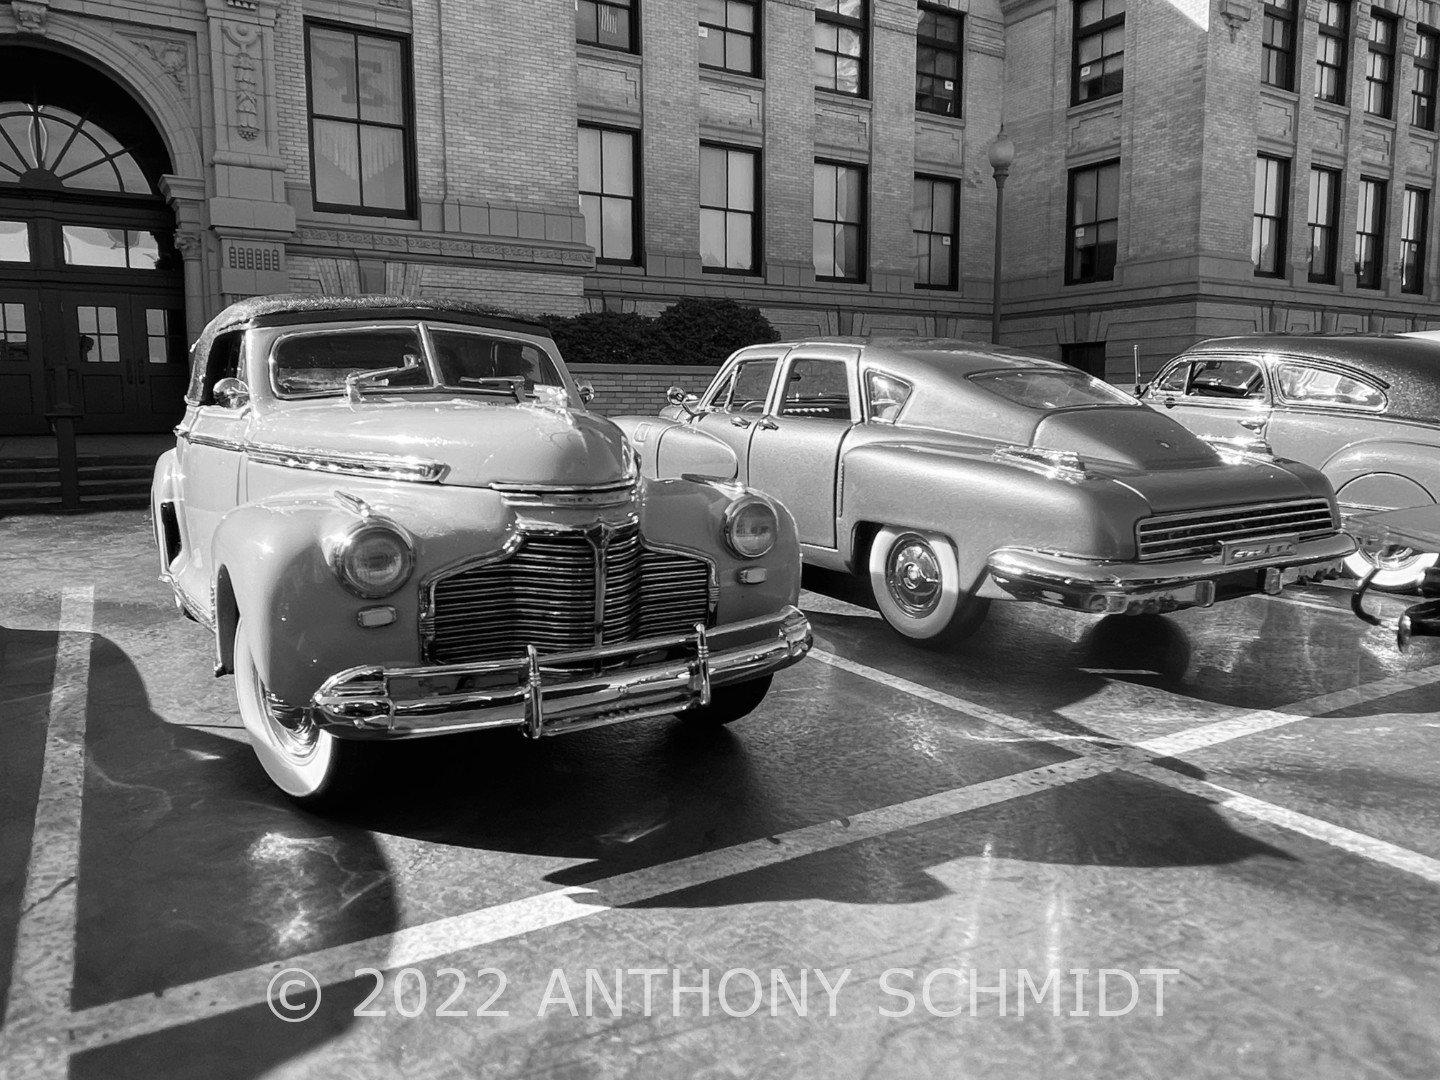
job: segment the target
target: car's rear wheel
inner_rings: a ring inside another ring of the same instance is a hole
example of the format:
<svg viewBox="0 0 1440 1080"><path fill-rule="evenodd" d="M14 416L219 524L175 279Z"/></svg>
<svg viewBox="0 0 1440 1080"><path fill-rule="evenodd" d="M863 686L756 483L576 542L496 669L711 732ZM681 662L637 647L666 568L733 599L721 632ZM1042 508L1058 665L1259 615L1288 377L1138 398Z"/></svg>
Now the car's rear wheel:
<svg viewBox="0 0 1440 1080"><path fill-rule="evenodd" d="M1440 561L1440 553L1418 551L1402 545L1387 545L1373 551L1359 550L1345 559L1345 567L1352 575L1362 580L1374 570L1371 587L1387 591L1406 592L1415 589L1424 578L1426 571Z"/></svg>
<svg viewBox="0 0 1440 1080"><path fill-rule="evenodd" d="M770 689L772 676L766 675L759 678L714 688L712 692L710 704L685 710L677 715L687 723L697 726L722 726L743 718L760 705Z"/></svg>
<svg viewBox="0 0 1440 1080"><path fill-rule="evenodd" d="M234 653L234 676L239 711L257 758L272 782L298 803L315 806L337 803L355 788L371 748L352 740L338 739L315 724L308 709L281 701L266 688L260 676L243 618L236 629Z"/></svg>
<svg viewBox="0 0 1440 1080"><path fill-rule="evenodd" d="M989 600L963 594L956 551L947 537L925 531L887 527L877 532L869 552L870 582L876 605L890 627L909 640L939 647L953 644L971 636L988 615Z"/></svg>

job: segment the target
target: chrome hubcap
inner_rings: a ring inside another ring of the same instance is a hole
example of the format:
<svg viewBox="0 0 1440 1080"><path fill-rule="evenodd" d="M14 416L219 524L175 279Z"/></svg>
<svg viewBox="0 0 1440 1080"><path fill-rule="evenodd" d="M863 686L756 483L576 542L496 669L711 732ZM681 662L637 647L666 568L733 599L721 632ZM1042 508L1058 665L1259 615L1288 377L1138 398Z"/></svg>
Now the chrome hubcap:
<svg viewBox="0 0 1440 1080"><path fill-rule="evenodd" d="M1376 551L1364 551L1364 556L1370 564L1383 571L1394 571L1409 569L1423 554L1410 547L1401 545L1387 545Z"/></svg>
<svg viewBox="0 0 1440 1080"><path fill-rule="evenodd" d="M893 546L887 559L886 574L886 585L891 598L905 613L917 618L930 614L939 604L942 593L942 576L938 560L930 544L920 537L912 535L900 538Z"/></svg>
<svg viewBox="0 0 1440 1080"><path fill-rule="evenodd" d="M308 709L289 705L268 690L261 681L257 672L254 680L257 699L260 704L266 723L274 738L276 745L288 756L298 762L303 762L312 756L318 742L319 728L313 722Z"/></svg>

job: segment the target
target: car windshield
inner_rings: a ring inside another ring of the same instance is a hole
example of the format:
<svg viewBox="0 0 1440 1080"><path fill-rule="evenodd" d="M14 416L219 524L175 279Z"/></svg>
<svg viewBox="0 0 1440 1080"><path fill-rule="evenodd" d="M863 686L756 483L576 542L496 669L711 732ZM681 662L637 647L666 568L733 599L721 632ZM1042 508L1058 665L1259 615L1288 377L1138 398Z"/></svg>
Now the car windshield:
<svg viewBox="0 0 1440 1080"><path fill-rule="evenodd" d="M434 328L430 334L438 380L431 374L419 326L328 330L288 335L280 340L272 354L275 390L286 397L343 393L348 376L404 367L413 369L364 380L360 390L447 388L509 395L518 390L521 395L533 395L537 386L565 386L557 366L543 348L531 342L475 331Z"/></svg>
<svg viewBox="0 0 1440 1080"><path fill-rule="evenodd" d="M1079 370L1039 369L1022 369L979 373L970 377L972 382L991 393L1025 407L1044 410L1086 406L1136 405L1136 399L1107 383Z"/></svg>

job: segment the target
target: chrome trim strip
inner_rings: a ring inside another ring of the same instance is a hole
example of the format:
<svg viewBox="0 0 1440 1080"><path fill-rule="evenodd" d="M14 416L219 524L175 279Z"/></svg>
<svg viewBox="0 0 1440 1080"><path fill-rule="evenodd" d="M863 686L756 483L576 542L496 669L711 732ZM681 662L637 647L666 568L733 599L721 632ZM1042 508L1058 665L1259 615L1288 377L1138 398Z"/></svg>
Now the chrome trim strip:
<svg viewBox="0 0 1440 1080"><path fill-rule="evenodd" d="M450 471L449 465L429 459L365 453L341 453L315 448L291 448L276 444L255 443L198 433L178 425L174 430L175 436L192 444L244 453L257 463L338 474L427 483L440 483Z"/></svg>

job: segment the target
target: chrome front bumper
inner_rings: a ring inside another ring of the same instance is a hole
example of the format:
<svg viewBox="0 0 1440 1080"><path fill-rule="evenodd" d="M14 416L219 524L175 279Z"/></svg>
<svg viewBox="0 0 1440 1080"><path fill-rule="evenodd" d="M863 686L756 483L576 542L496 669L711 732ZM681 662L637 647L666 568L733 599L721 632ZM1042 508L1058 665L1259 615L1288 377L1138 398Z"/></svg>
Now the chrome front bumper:
<svg viewBox="0 0 1440 1080"><path fill-rule="evenodd" d="M1222 563L1219 555L1196 559L1147 562L1102 562L1023 549L1004 548L993 553L988 562L989 574L997 586L1012 598L1048 603L1097 614L1150 613L1197 606L1208 607L1218 599L1261 592L1277 593L1290 583L1338 576L1343 558L1355 551L1355 540L1342 533L1330 537L1300 542L1294 552L1277 558L1258 559L1238 565Z"/></svg>
<svg viewBox="0 0 1440 1080"><path fill-rule="evenodd" d="M799 661L814 643L808 618L795 607L787 607L772 615L707 629L698 625L691 634L652 638L575 652L539 655L532 646L524 659L438 666L404 667L360 666L330 677L311 699L313 721L343 738L390 739L518 726L532 739L669 713L710 703L712 688L764 676Z"/></svg>

